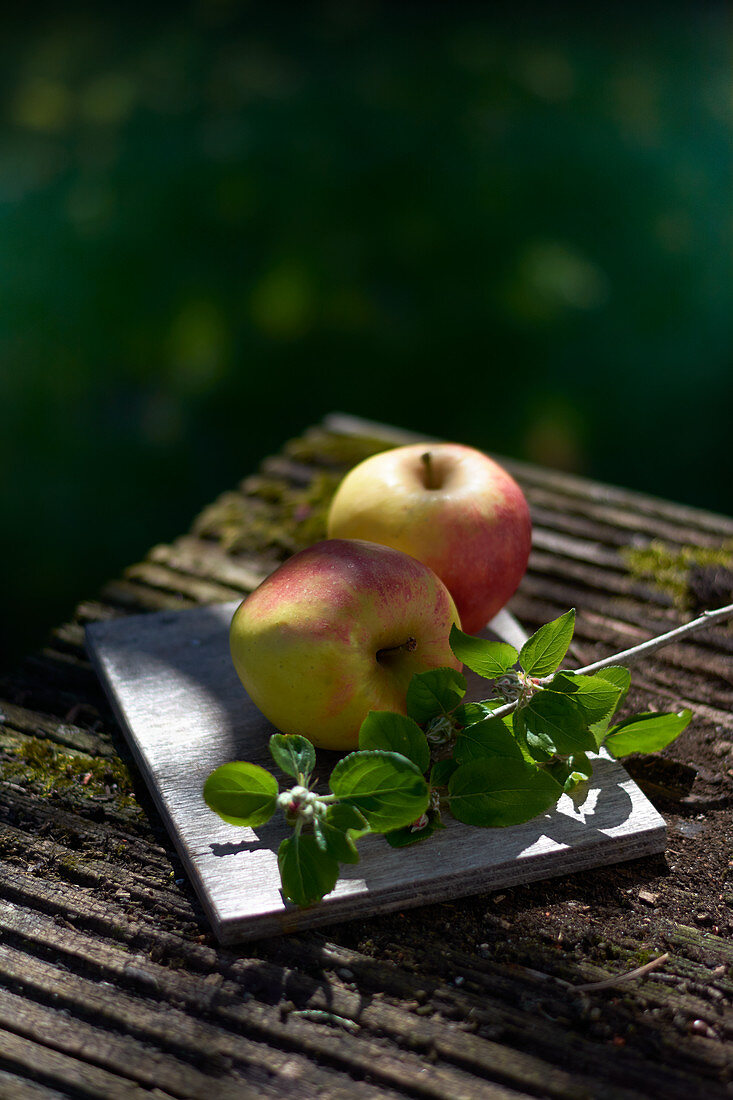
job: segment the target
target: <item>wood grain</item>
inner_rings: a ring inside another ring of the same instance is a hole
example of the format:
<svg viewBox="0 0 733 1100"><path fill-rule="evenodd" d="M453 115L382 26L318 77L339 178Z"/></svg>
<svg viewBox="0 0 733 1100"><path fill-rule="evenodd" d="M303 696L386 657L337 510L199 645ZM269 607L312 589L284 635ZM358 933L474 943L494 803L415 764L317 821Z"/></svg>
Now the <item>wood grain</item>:
<svg viewBox="0 0 733 1100"><path fill-rule="evenodd" d="M668 823L667 857L656 856L536 883L231 946L218 946L84 650L83 627L149 612L195 608L217 588L221 600L239 598L305 540L298 521L351 464L377 449L412 438L400 431L341 417L310 428L206 508L171 545L153 547L145 561L80 604L70 622L53 631L46 648L0 679L0 1096L17 1100L226 1095L329 1100L525 1100L526 1096L576 1100L731 1100L733 1024L733 894L728 880L733 802L733 727L729 675L733 631L717 629L655 655L635 672L630 709L693 707L693 726L662 756L691 765L698 775L690 797L661 804ZM717 545L733 536L733 520L534 466L507 461L530 501L537 538L528 573L510 607L529 629L575 605L578 611L574 659L585 664L685 620L665 593L628 573L621 550L660 534L674 544ZM613 978L665 952L664 967L620 987L582 993L578 986Z"/></svg>

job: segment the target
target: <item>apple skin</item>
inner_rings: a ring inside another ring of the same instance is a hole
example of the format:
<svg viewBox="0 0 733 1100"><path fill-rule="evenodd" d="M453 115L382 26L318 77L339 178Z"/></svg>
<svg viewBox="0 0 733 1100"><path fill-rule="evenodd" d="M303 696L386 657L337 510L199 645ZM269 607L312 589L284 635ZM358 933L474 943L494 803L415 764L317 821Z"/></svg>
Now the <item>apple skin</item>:
<svg viewBox="0 0 733 1100"><path fill-rule="evenodd" d="M333 499L328 518L328 537L366 539L402 550L429 565L446 584L459 610L463 630L475 635L511 598L526 571L531 545L531 522L527 501L514 479L497 463L474 448L452 443L418 443L379 453L361 462L344 477ZM438 487L428 487L428 472L421 456L430 453L431 482Z"/></svg>
<svg viewBox="0 0 733 1100"><path fill-rule="evenodd" d="M362 540L324 540L288 559L241 603L233 617L230 633L231 654L237 672L250 698L272 724L284 733L302 734L318 747L340 750L357 748L360 725L370 710L390 710L405 713L407 688L413 673L437 667L462 668L448 645L451 626L460 622L453 600L442 582L426 565L397 550Z"/></svg>

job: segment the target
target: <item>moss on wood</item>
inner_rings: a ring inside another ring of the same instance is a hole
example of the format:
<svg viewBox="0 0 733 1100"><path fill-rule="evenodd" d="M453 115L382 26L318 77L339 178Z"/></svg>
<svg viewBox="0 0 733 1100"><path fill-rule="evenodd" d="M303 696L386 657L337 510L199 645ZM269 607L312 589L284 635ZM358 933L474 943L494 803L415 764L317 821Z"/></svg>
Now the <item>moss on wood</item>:
<svg viewBox="0 0 733 1100"><path fill-rule="evenodd" d="M299 461L318 464L306 486L295 485L284 477L262 472L245 480L242 493L226 492L201 513L194 524L193 532L201 538L214 540L230 553L277 553L283 558L326 537L327 515L332 498L345 472L363 459L390 446L383 440L349 437L318 431L290 442L286 449L288 456Z"/></svg>
<svg viewBox="0 0 733 1100"><path fill-rule="evenodd" d="M646 547L623 547L620 554L633 578L650 583L670 596L681 610L689 610L693 605L694 600L691 588L691 573L695 568L712 569L719 567L728 570L733 569L733 540L727 540L718 547L705 547L688 545L672 546L662 540L654 539Z"/></svg>
<svg viewBox="0 0 733 1100"><path fill-rule="evenodd" d="M323 465L330 464L342 467L342 473L374 454L393 448L396 444L375 436L349 435L331 432L321 428L314 428L298 438L291 440L285 445L285 454L301 462Z"/></svg>
<svg viewBox="0 0 733 1100"><path fill-rule="evenodd" d="M0 747L3 779L46 797L53 794L71 797L73 801L90 801L103 797L114 798L116 807L123 809L138 805L133 794L133 784L127 767L117 758L98 758L79 753L69 753L45 740L14 734L0 733Z"/></svg>

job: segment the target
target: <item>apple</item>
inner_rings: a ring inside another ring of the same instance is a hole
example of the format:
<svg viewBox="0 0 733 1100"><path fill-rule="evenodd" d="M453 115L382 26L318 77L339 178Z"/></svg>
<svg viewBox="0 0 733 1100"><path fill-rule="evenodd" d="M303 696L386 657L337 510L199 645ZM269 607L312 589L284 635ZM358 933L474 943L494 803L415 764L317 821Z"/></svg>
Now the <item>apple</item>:
<svg viewBox="0 0 733 1100"><path fill-rule="evenodd" d="M470 447L451 443L419 443L393 449L367 458L345 476L334 497L328 517L328 537L365 539L397 548L429 565L445 583L457 606L463 630L474 635L510 600L526 570L531 544L531 523L528 505L522 491L508 472L486 455Z"/></svg>
<svg viewBox="0 0 733 1100"><path fill-rule="evenodd" d="M302 734L318 747L341 750L356 748L362 719L372 710L391 710L405 714L407 688L414 673L437 667L462 668L449 646L450 629L460 619L448 590L428 566L397 550L363 540L324 540L288 559L242 602L233 617L229 639L234 666L250 698L270 722L282 732Z"/></svg>

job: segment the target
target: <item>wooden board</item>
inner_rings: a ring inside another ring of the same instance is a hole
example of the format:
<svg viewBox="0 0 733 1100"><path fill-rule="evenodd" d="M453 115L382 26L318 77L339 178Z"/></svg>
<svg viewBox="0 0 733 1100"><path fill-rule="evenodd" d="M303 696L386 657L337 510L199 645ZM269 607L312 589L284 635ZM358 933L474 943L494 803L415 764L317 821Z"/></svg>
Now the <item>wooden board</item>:
<svg viewBox="0 0 733 1100"><path fill-rule="evenodd" d="M138 763L220 942L227 943L442 900L664 851L665 823L618 763L601 757L584 801L579 806L564 795L555 811L518 827L479 830L446 818L447 828L408 852L391 849L380 836L360 841L361 862L345 868L335 890L317 906L302 911L284 902L280 891L276 849L289 831L280 815L256 831L227 825L206 807L201 794L205 779L216 766L232 760L246 760L273 768L266 744L273 730L247 697L231 665L227 631L236 601L177 612L168 611L93 624L87 628L87 646Z"/></svg>

